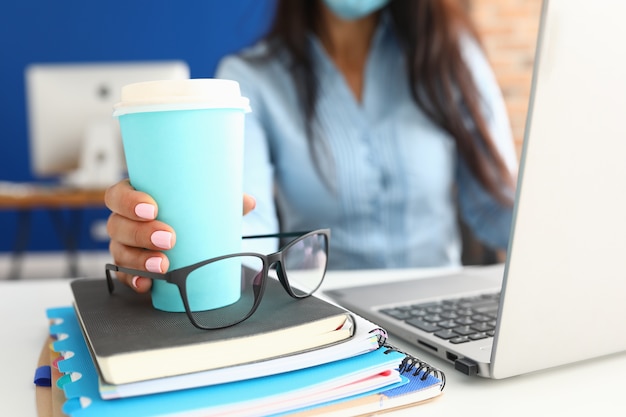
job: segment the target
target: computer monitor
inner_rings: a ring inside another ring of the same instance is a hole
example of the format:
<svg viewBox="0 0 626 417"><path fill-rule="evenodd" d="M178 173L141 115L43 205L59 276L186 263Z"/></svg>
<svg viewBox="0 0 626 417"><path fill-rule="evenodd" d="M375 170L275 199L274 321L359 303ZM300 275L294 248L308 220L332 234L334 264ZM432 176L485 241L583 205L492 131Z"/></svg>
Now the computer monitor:
<svg viewBox="0 0 626 417"><path fill-rule="evenodd" d="M63 184L85 188L98 188L105 187L119 180L125 173L125 167L118 122L112 117L113 105L119 101L122 87L130 83L166 79L189 79L189 69L186 63L179 61L148 61L144 62L62 63L33 64L27 67L25 73L28 115L30 164L33 175L39 179L60 180Z"/></svg>

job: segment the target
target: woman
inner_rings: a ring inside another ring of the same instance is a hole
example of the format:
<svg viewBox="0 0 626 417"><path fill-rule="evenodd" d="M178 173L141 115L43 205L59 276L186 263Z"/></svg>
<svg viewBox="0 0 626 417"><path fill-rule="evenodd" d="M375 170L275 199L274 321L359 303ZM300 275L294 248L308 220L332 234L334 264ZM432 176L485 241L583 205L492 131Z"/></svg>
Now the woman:
<svg viewBox="0 0 626 417"><path fill-rule="evenodd" d="M244 197L244 213L257 206L245 219L245 234L303 230L329 226L332 230L330 269L438 266L459 264L461 251L456 208L477 237L492 248L507 248L516 162L507 115L495 80L466 16L456 2L449 0L371 0L283 0L278 2L275 23L265 40L242 54L224 59L219 68L217 77L238 80L254 111L246 119L244 190L255 198ZM169 226L155 220L157 204L149 196L133 190L125 181L107 191L106 203L113 213L109 219L110 249L117 264L160 272L168 270L167 256L157 250L170 248L175 243L175 233ZM150 288L150 280L137 277L121 277L140 293ZM272 248L255 248L268 253Z"/></svg>

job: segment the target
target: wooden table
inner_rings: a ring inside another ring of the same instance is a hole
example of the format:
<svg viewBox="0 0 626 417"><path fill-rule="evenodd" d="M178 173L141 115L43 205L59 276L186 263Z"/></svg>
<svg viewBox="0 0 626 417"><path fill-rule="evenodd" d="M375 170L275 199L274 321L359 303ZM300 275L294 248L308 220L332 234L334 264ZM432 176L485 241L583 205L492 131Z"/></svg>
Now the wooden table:
<svg viewBox="0 0 626 417"><path fill-rule="evenodd" d="M27 183L11 183L1 182L0 187L0 210L13 210L17 212L17 232L14 242L9 279L18 279L21 274L21 264L30 239L32 216L32 212L37 209L47 210L66 250L69 262L69 276L73 277L78 276L77 257L78 240L80 236L82 217L82 213L85 208L97 208L104 207L104 189L84 189L59 186L50 186ZM69 210L70 218L65 222L61 210Z"/></svg>

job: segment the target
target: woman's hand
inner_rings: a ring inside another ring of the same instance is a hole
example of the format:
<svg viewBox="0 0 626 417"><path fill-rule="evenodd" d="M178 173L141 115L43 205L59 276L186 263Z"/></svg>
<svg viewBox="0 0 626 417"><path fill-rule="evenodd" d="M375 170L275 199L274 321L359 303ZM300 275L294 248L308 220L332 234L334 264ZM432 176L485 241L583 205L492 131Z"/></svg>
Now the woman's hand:
<svg viewBox="0 0 626 417"><path fill-rule="evenodd" d="M166 255L160 251L170 249L175 245L176 236L172 227L160 221L155 220L158 213L158 205L148 194L135 190L130 184L128 180L123 180L107 189L105 196L105 204L112 212L107 223L107 231L111 239L109 248L115 264L126 267L160 273L166 272L169 267L169 261ZM146 292L151 288L152 282L148 278L118 273L118 279L138 292ZM250 212L255 207L255 201L250 195L243 195L243 214Z"/></svg>

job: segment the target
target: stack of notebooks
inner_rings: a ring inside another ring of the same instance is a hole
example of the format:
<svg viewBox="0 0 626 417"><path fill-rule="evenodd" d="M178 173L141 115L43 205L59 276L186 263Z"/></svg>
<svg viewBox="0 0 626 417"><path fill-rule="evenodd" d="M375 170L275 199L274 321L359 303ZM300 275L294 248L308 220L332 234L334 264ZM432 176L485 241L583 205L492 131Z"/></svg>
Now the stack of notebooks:
<svg viewBox="0 0 626 417"><path fill-rule="evenodd" d="M120 284L113 295L108 294L105 279L82 279L71 282L75 306L49 309L50 333L56 339L51 346L60 357L52 365L59 378L54 383L64 391L63 413L72 417L125 415L140 416L263 416L267 415L330 416L358 415L398 408L428 400L441 395L446 378L440 371L388 345L384 330L356 315L314 296L299 300L289 297L276 281L270 280L258 310L246 321L228 328L216 330L200 330L194 327L184 313L166 313L153 309L148 295L139 295Z"/></svg>

